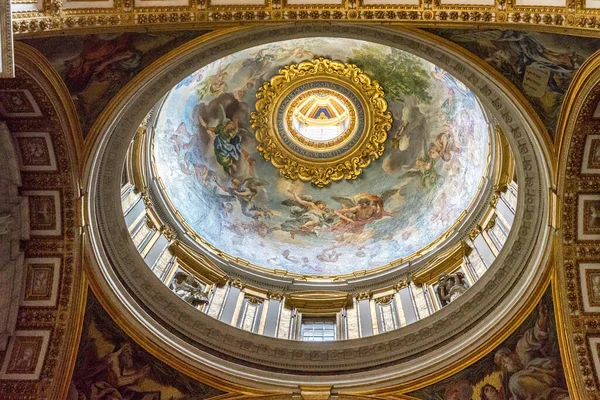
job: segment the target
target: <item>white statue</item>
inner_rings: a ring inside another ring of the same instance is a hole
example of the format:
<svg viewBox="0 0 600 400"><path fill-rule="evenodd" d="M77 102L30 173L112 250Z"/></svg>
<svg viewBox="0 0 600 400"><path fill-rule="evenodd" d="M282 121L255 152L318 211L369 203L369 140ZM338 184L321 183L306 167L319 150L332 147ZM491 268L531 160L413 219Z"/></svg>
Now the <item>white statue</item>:
<svg viewBox="0 0 600 400"><path fill-rule="evenodd" d="M464 273L460 272L453 273L444 273L439 276L438 281L438 286L437 291L443 307L453 301L465 292L468 287Z"/></svg>
<svg viewBox="0 0 600 400"><path fill-rule="evenodd" d="M193 276L183 272L177 272L169 285L170 289L185 301L195 307L207 303L208 299L203 291L203 287Z"/></svg>

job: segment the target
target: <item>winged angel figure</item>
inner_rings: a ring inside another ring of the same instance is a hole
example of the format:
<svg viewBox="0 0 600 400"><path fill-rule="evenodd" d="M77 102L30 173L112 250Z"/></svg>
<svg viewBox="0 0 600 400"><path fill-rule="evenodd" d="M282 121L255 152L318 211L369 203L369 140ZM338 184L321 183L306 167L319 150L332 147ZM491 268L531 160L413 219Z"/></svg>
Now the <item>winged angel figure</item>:
<svg viewBox="0 0 600 400"><path fill-rule="evenodd" d="M290 190L289 192L293 197L282 202L281 204L289 207L290 214L293 218L282 223L279 229L290 233L292 239L297 235L316 236L319 229L329 226L335 219L335 215L331 209L327 207L326 203L321 200L314 201L311 196L299 195Z"/></svg>
<svg viewBox="0 0 600 400"><path fill-rule="evenodd" d="M232 179L230 187L227 187L219 183L216 177L214 177L214 181L216 184L226 195L222 195L223 200L227 201L235 199L240 203L242 214L257 220L260 218L270 218L272 211L267 208L259 206L253 201L261 189L267 186L269 183L263 180L252 177L247 178L242 182L237 179Z"/></svg>
<svg viewBox="0 0 600 400"><path fill-rule="evenodd" d="M387 216L393 217L397 215L397 212L389 212L384 209L384 205L386 201L399 192L399 189L392 189L386 191L379 196L371 194L359 194L353 197L345 196L333 196L332 199L341 204L343 208L335 210L335 214L339 216L339 220L332 228L332 230L358 234L362 233L366 225L374 221Z"/></svg>

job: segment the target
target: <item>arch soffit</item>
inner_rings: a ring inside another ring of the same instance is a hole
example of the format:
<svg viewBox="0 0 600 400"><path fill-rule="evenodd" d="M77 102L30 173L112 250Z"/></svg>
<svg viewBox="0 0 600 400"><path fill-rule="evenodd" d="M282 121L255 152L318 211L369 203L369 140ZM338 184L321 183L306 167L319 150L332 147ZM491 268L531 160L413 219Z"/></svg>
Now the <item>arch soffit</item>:
<svg viewBox="0 0 600 400"><path fill-rule="evenodd" d="M587 263L598 262L598 257L587 253L586 248L598 246L598 242L578 242L575 236L578 225L583 222L578 218L578 192L600 192L600 186L597 179L587 179L581 172L584 149L587 133L584 126L589 122L584 114L590 114L590 100L600 101L600 50L587 60L578 70L565 96L559 119L556 141L554 147L557 164L555 171L555 179L557 183L557 207L556 218L557 234L554 238L553 255L556 262L553 278L553 298L555 303L557 322L563 329L558 330L561 354L564 363L570 392L579 394L583 398L594 392L598 393L594 375L595 361L586 340L589 334L599 334L584 320L597 318L597 314L592 316L583 309L582 298L587 295L583 289L583 281L580 277L579 264L583 260Z"/></svg>
<svg viewBox="0 0 600 400"><path fill-rule="evenodd" d="M49 132L53 145L57 161L57 171L38 174L30 172L24 180L28 191L57 189L61 193L58 212L62 214L62 229L61 236L53 237L41 237L32 232L24 248L25 257L42 257L50 251L54 256L60 256L63 262L60 266L58 302L57 309L52 307L29 308L23 312L37 313L36 318L52 322L52 338L49 350L53 352L55 360L45 368L44 375L48 377L56 376L60 379L50 379L51 383L43 382L45 396L49 398L65 398L69 388L70 377L74 368L83 319L87 284L80 268L82 254L81 239L79 231L82 221L80 189L81 185L80 163L83 147L83 141L76 111L66 86L58 74L44 56L32 47L21 42L16 42L14 47L17 78L31 79L33 83L24 88L31 91L43 91L42 97L33 96L34 100L43 102L41 109L52 109L51 115L41 115L45 118L50 118L58 122L60 129ZM35 127L35 118L25 123ZM38 381L28 381L25 385L36 385ZM31 329L28 325L18 329Z"/></svg>

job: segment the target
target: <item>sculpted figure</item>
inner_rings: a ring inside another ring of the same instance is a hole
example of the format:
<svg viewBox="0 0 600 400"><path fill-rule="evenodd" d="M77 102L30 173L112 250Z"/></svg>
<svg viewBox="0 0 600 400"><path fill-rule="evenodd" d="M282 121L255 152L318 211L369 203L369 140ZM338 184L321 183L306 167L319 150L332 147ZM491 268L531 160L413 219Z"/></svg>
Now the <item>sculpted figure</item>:
<svg viewBox="0 0 600 400"><path fill-rule="evenodd" d="M453 301L466 291L468 287L465 276L462 272L457 272L455 273L444 273L439 276L438 281L438 286L437 291L443 307Z"/></svg>
<svg viewBox="0 0 600 400"><path fill-rule="evenodd" d="M193 276L183 272L177 272L174 277L169 286L171 290L177 294L181 298L193 306L196 307L208 302L208 299L203 292L203 287L195 280Z"/></svg>

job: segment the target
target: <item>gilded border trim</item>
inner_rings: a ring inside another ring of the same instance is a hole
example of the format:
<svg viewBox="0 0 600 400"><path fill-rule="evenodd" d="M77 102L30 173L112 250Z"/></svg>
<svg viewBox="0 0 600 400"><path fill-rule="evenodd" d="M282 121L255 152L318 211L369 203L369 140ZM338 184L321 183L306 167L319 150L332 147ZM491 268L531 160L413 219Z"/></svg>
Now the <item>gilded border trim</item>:
<svg viewBox="0 0 600 400"><path fill-rule="evenodd" d="M554 256L556 262L555 280L558 284L553 289L553 296L557 312L556 312L558 323L564 328L558 330L558 338L569 390L577 398L585 399L588 395L578 362L579 358L576 352L577 347L573 341L572 336L576 331L570 316L567 283L565 271L562 234L563 218L563 209L566 202L574 200L564 198L566 182L566 170L571 146L571 142L578 119L587 98L594 87L600 83L600 51L597 51L578 69L565 96L559 119L554 151L557 158L555 176L557 184L557 195L556 216L557 234L554 239Z"/></svg>

